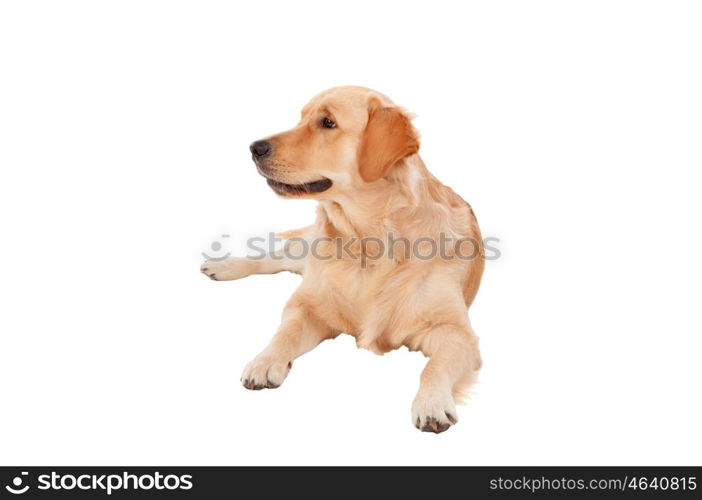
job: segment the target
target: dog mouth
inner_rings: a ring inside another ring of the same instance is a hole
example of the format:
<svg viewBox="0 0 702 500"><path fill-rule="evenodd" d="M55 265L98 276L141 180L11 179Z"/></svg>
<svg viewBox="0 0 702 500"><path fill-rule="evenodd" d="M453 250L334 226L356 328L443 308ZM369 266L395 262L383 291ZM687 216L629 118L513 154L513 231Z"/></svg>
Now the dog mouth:
<svg viewBox="0 0 702 500"><path fill-rule="evenodd" d="M326 177L319 180L301 184L287 184L268 178L267 179L267 183L277 194L284 195L299 195L319 193L326 191L332 186L332 181Z"/></svg>

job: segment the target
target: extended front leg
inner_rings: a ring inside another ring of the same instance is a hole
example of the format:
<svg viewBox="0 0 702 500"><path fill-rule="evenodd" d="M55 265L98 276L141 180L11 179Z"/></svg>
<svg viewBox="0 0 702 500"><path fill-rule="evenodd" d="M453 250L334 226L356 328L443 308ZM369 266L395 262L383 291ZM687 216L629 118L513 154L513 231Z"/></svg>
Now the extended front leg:
<svg viewBox="0 0 702 500"><path fill-rule="evenodd" d="M215 281L227 281L240 279L255 274L273 274L286 271L302 274L304 267L304 260L291 258L287 256L282 250L273 254L268 254L259 258L254 258L246 257L242 258L236 257L231 257L218 261L211 260L204 262L201 266L201 272L210 278Z"/></svg>
<svg viewBox="0 0 702 500"><path fill-rule="evenodd" d="M231 257L220 260L207 260L201 266L201 272L216 281L227 281L240 279L255 274L273 274L286 271L303 274L306 256L305 247L301 238L306 237L311 228L302 229L279 234L287 238L296 237L297 239L287 241L283 248L272 253L256 257Z"/></svg>
<svg viewBox="0 0 702 500"><path fill-rule="evenodd" d="M314 314L306 304L303 293L296 292L289 301L284 310L281 324L278 331L266 348L246 366L241 377L242 384L248 389L257 390L268 388L276 388L282 384L292 366L292 362L301 355L311 350L324 340L335 337L340 332L335 332Z"/></svg>
<svg viewBox="0 0 702 500"><path fill-rule="evenodd" d="M412 406L412 418L414 425L422 431L439 433L444 431L457 422L457 417L454 398L461 395L475 380L477 373L481 366L481 361L478 345L478 338L469 327L443 325L436 328L422 336L421 344L417 347L430 359L421 375L419 390Z"/></svg>

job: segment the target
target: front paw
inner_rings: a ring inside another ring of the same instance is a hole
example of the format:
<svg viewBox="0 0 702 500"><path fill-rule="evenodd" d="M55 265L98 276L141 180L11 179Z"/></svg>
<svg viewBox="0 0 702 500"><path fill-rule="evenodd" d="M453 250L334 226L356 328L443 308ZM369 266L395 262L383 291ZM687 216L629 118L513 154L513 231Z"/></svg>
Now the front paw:
<svg viewBox="0 0 702 500"><path fill-rule="evenodd" d="M219 261L211 260L206 261L202 264L200 269L202 273L206 275L213 280L218 281L226 281L239 279L247 276L251 274L251 268L250 263L246 259L230 257Z"/></svg>
<svg viewBox="0 0 702 500"><path fill-rule="evenodd" d="M417 428L424 432L442 433L457 422L455 403L450 393L420 389L412 405L412 421Z"/></svg>
<svg viewBox="0 0 702 500"><path fill-rule="evenodd" d="M266 354L260 354L246 366L241 377L241 381L245 388L252 390L258 390L266 388L270 389L279 387L287 376L292 366L292 361L277 356Z"/></svg>

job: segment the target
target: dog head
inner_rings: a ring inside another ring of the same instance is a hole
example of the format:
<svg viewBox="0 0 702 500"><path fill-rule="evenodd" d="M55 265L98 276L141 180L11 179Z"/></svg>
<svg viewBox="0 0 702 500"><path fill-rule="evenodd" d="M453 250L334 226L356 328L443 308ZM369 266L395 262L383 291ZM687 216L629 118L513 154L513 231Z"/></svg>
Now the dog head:
<svg viewBox="0 0 702 500"><path fill-rule="evenodd" d="M394 165L407 156L417 153L419 146L418 136L407 113L395 105L385 96L370 89L358 87L336 87L323 92L314 97L302 110L300 122L293 129L253 142L250 147L253 159L259 173L266 178L269 185L278 195L289 197L313 197L322 199L352 192L386 177Z"/></svg>

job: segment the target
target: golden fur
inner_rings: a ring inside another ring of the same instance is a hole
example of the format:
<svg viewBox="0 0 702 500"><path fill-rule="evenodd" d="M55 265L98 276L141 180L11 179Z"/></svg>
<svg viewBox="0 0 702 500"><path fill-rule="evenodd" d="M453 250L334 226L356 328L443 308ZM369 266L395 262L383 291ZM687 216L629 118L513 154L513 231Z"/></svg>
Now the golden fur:
<svg viewBox="0 0 702 500"><path fill-rule="evenodd" d="M202 271L215 280L237 279L255 273L273 273L285 270L302 274L302 282L285 307L280 328L266 349L247 366L241 378L247 388L256 389L278 387L287 375L293 360L325 340L343 333L354 335L358 346L382 353L403 346L420 351L430 358L420 378L420 387L412 408L412 422L424 431L441 432L456 422L455 400L473 381L481 365L477 339L468 319L467 310L477 293L484 265L480 230L470 205L429 173L418 153L420 141L407 113L379 92L359 87L338 87L320 93L303 108L300 122L293 129L267 138L274 153L256 164L276 192L287 197L310 197L319 201L316 223L306 228L282 234L291 239L289 253L295 255L294 245L303 246L300 238L317 243L317 256L309 255L303 260L288 257L255 259L232 258L219 262L204 262ZM474 259L445 258L426 260L409 258L406 245L396 242L392 258L375 259L374 237L386 242L388 232L412 242L425 238L417 248L429 249L426 237L438 241L441 234L464 240L460 249L464 255L474 253ZM288 192L278 184L301 185L329 178L332 187L322 192ZM351 256L334 253L337 241L353 241ZM329 130L319 125L326 117L337 125Z"/></svg>

